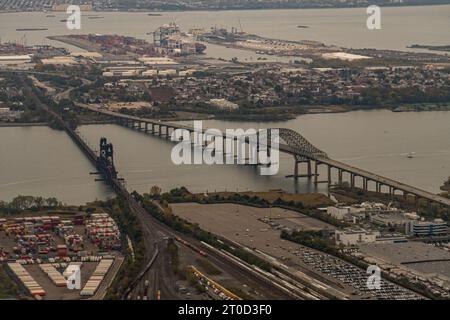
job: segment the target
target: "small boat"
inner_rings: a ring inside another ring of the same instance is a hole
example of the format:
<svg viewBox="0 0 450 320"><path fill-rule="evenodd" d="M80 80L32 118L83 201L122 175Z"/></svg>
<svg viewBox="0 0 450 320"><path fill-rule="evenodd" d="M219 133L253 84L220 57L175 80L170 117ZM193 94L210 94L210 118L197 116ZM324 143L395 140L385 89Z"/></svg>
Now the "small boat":
<svg viewBox="0 0 450 320"><path fill-rule="evenodd" d="M47 28L17 28L16 31L43 31L48 30Z"/></svg>
<svg viewBox="0 0 450 320"><path fill-rule="evenodd" d="M413 154L414 156L414 152L410 152L409 154L408 152L407 158L412 159L410 158L414 158Z"/></svg>

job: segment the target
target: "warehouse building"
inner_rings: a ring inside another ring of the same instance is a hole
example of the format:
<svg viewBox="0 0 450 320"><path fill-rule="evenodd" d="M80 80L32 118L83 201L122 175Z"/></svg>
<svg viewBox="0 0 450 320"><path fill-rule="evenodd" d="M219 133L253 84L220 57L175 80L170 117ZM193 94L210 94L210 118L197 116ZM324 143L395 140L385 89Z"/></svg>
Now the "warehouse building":
<svg viewBox="0 0 450 320"><path fill-rule="evenodd" d="M413 236L421 237L426 236L442 236L447 235L448 232L447 223L440 219L436 219L432 222L426 221L413 221L408 224L406 229L407 233Z"/></svg>

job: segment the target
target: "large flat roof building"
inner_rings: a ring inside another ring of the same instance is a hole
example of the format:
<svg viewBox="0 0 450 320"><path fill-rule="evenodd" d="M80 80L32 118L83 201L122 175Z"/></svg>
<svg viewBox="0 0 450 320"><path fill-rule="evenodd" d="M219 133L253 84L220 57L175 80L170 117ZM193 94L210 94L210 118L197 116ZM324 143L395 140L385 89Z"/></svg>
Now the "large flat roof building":
<svg viewBox="0 0 450 320"><path fill-rule="evenodd" d="M408 224L407 228L407 232L412 235L420 237L427 236L442 236L447 234L448 230L447 223L441 219L437 219L433 222L427 221L413 221Z"/></svg>

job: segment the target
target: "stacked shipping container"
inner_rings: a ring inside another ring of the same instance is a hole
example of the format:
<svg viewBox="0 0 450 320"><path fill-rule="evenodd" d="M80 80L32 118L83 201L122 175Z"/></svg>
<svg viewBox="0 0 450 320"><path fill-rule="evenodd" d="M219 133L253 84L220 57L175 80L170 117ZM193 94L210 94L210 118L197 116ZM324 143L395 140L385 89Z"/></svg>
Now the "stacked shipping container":
<svg viewBox="0 0 450 320"><path fill-rule="evenodd" d="M8 266L17 277L29 291L33 296L44 296L46 293L43 289L31 276L21 264L17 263L8 263Z"/></svg>
<svg viewBox="0 0 450 320"><path fill-rule="evenodd" d="M94 272L89 279L83 289L80 293L83 296L93 296L97 290L104 278L112 264L114 260L110 259L102 259L96 268Z"/></svg>
<svg viewBox="0 0 450 320"><path fill-rule="evenodd" d="M38 266L40 267L40 269L49 277L56 286L62 287L66 286L66 280L64 276L58 271L55 269L53 265L49 264L42 264Z"/></svg>
<svg viewBox="0 0 450 320"><path fill-rule="evenodd" d="M86 222L86 233L90 240L98 247L103 250L115 250L120 249L121 243L120 232L117 225L113 219L109 215L105 213L97 213L91 215L89 219Z"/></svg>

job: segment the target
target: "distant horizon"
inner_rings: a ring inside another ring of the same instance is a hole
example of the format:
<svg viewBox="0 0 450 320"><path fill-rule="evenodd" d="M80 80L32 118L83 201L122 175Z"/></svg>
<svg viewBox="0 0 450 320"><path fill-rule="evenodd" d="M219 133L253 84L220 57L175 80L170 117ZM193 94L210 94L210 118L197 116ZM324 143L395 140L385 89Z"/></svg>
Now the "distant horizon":
<svg viewBox="0 0 450 320"><path fill-rule="evenodd" d="M177 9L151 8L124 8L118 7L109 9L101 8L100 10L93 8L88 12L116 12L139 13L162 13L185 12L200 12L235 11L255 11L278 10L288 10L311 9L341 9L364 8L370 5L376 5L382 7L416 7L439 6L446 6L450 5L450 0L445 2L433 2L431 3L424 1L416 3L370 3L362 4L364 3L352 4L343 3L329 4L307 4L291 5L287 4L283 7L278 6L274 7L269 6L270 2L267 2L267 7L263 4L259 7L238 7L226 6L219 8L181 8ZM6 10L0 9L0 13L28 13L32 12L55 13L64 13L64 11L41 8L33 10Z"/></svg>

